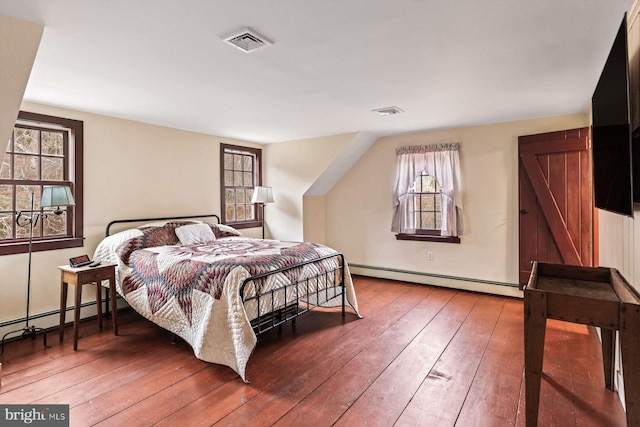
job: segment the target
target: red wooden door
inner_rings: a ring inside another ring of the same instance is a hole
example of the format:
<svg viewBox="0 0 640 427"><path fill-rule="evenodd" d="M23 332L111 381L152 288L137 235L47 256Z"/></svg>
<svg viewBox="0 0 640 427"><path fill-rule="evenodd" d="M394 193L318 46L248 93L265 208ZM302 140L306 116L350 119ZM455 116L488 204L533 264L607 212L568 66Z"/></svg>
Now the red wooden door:
<svg viewBox="0 0 640 427"><path fill-rule="evenodd" d="M594 262L593 202L589 129L583 128L557 132L519 137L519 278L521 288L527 283L531 270L532 260L572 265L593 266Z"/></svg>

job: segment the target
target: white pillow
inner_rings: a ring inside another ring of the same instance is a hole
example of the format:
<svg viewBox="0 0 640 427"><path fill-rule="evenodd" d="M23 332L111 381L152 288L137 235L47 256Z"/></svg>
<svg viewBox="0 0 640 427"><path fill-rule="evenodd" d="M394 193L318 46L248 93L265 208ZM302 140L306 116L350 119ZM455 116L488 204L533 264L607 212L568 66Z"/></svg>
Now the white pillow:
<svg viewBox="0 0 640 427"><path fill-rule="evenodd" d="M215 235L209 225L204 223L200 223L196 224L192 224L178 227L175 230L176 235L179 239L182 245L189 245L206 244L215 241L216 239Z"/></svg>
<svg viewBox="0 0 640 427"><path fill-rule="evenodd" d="M127 229L104 238L98 245L92 259L100 261L104 264L108 263L119 264L120 259L116 252L118 247L127 240L143 235L142 231L136 228L131 229Z"/></svg>

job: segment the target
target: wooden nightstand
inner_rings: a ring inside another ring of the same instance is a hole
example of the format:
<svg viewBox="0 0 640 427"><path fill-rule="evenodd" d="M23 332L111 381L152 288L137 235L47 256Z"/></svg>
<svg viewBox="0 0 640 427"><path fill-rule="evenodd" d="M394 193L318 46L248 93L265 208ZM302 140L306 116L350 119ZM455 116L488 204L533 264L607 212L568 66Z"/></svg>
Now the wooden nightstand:
<svg viewBox="0 0 640 427"><path fill-rule="evenodd" d="M89 284L96 284L96 299L99 324L100 329L102 329L102 290L101 282L105 280L109 280L109 291L111 299L115 304L117 296L115 282L115 264L106 264L95 267L86 267L73 268L68 265L60 266L61 273L60 316L59 334L60 342L64 341L63 340L66 312L66 307L68 284L75 285L74 314L74 350L77 350L81 304L82 290L83 286ZM118 335L117 324L117 311L114 307L112 314L114 335Z"/></svg>

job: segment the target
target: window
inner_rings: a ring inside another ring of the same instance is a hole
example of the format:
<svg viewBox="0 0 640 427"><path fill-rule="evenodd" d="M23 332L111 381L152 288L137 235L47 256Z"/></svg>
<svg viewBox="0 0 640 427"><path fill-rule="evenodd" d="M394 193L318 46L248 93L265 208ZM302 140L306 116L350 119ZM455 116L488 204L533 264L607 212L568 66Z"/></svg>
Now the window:
<svg viewBox="0 0 640 427"><path fill-rule="evenodd" d="M426 172L422 172L414 182L411 191L413 197L416 231L417 234L427 234L440 235L442 222L441 201L441 188L437 181Z"/></svg>
<svg viewBox="0 0 640 427"><path fill-rule="evenodd" d="M435 145L402 147L397 149L394 197L395 202L392 229L398 240L423 240L443 242L459 243L462 232L462 214L458 150L459 144L437 144Z"/></svg>
<svg viewBox="0 0 640 427"><path fill-rule="evenodd" d="M251 202L255 186L261 185L261 149L221 144L221 192L222 222L238 228L261 227L262 223L261 213Z"/></svg>
<svg viewBox="0 0 640 427"><path fill-rule="evenodd" d="M38 251L83 246L82 225L82 160L83 122L21 111L19 115L0 166L0 255L23 253L28 252L29 227L17 226L16 221L18 213L28 216L32 214L32 194L33 196L33 214L42 214L41 220L34 224L33 235L33 251ZM75 207L66 209L64 213L58 216L53 213L53 208L42 209L39 205L43 186L61 184L70 185L76 203Z"/></svg>

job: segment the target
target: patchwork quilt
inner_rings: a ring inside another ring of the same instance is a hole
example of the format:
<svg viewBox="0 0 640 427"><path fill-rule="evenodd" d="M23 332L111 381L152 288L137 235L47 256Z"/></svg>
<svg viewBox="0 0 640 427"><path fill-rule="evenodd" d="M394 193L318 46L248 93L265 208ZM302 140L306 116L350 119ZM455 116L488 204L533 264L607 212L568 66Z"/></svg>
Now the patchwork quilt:
<svg viewBox="0 0 640 427"><path fill-rule="evenodd" d="M94 255L94 259L117 264L117 290L134 309L153 322L181 337L192 346L195 356L203 360L232 367L246 383L246 364L257 342L250 321L260 315L298 300L307 301L315 305L338 306L342 303L340 292L339 257L324 257L338 252L320 244L246 238L228 227L209 224L215 237L206 243L181 245L174 229L189 223L182 221L127 230L108 237L101 242ZM282 271L247 283L245 298L260 294L273 294L275 299L267 298L258 305L255 300L243 304L239 289L244 280L257 274ZM359 317L356 297L348 267L345 262L344 282L347 302ZM309 277L298 286L297 292L282 292L281 286ZM318 260L300 267L299 263ZM317 295L324 296L318 301Z"/></svg>

